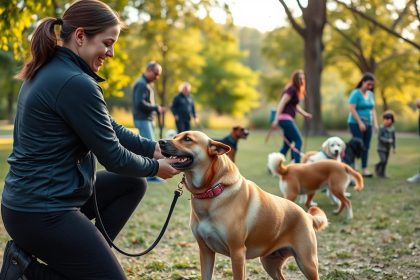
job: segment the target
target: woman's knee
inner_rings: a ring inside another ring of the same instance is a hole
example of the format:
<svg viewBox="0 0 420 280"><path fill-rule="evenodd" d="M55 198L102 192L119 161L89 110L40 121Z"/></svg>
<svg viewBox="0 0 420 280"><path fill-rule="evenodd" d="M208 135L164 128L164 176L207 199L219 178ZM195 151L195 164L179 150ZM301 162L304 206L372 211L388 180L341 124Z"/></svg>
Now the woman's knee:
<svg viewBox="0 0 420 280"><path fill-rule="evenodd" d="M131 176L130 181L127 185L129 188L129 192L136 195L137 196L143 197L147 189L147 182L145 178L139 177L132 177Z"/></svg>

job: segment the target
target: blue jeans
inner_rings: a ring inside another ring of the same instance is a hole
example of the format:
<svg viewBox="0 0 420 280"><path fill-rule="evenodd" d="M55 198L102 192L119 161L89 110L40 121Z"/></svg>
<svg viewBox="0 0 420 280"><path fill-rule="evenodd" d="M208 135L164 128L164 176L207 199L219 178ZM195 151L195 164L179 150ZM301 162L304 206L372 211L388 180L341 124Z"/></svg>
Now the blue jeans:
<svg viewBox="0 0 420 280"><path fill-rule="evenodd" d="M365 132L361 132L357 123L349 123L348 125L351 133L353 137L358 138L362 140L365 146L365 150L362 152L361 157L362 169L367 168L368 162L368 156L369 150L372 134L372 126L370 125L366 125L366 130Z"/></svg>
<svg viewBox="0 0 420 280"><path fill-rule="evenodd" d="M191 129L190 122L190 120L181 119L177 121L176 122L177 132L180 133L184 131L187 131Z"/></svg>
<svg viewBox="0 0 420 280"><path fill-rule="evenodd" d="M289 145L293 143L294 143L294 147L299 151L301 151L302 143L302 138L298 128L295 123L294 121L288 120L280 120L279 123L279 127L283 129L283 133L285 138L289 143L285 141L283 141L283 145L280 151L280 153L281 153L286 156L287 153L291 147ZM300 163L300 153L297 152L292 150L292 159L293 157L295 163Z"/></svg>
<svg viewBox="0 0 420 280"><path fill-rule="evenodd" d="M139 130L139 134L142 136L151 140L155 140L154 131L152 121L148 120L134 120L135 127Z"/></svg>

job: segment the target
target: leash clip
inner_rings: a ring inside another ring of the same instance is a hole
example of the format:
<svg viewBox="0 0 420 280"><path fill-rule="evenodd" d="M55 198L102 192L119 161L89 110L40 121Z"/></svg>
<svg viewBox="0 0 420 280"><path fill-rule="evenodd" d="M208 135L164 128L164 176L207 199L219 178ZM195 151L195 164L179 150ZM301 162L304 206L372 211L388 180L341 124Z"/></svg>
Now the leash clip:
<svg viewBox="0 0 420 280"><path fill-rule="evenodd" d="M178 184L176 191L177 193L178 191L179 195L180 197L183 193L183 186L185 186L185 174L184 174L182 179Z"/></svg>

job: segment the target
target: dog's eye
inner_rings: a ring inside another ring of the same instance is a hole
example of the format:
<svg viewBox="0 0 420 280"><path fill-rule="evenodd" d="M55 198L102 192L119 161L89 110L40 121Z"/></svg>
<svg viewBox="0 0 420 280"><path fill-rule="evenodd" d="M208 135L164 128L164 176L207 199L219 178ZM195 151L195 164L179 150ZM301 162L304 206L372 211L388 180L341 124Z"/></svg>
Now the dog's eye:
<svg viewBox="0 0 420 280"><path fill-rule="evenodd" d="M183 141L189 142L193 140L190 138L191 137L186 136L183 138Z"/></svg>

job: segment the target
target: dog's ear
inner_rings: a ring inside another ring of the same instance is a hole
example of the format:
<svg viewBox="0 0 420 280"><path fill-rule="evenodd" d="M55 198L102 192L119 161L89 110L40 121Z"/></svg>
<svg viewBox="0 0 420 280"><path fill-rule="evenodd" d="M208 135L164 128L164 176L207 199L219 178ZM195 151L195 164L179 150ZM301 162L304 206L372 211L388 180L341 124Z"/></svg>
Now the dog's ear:
<svg viewBox="0 0 420 280"><path fill-rule="evenodd" d="M220 142L216 141L210 139L209 141L208 150L208 154L211 156L221 155L227 153L231 150L230 146L227 145Z"/></svg>
<svg viewBox="0 0 420 280"><path fill-rule="evenodd" d="M344 158L346 146L346 143L344 141L340 139L341 152L340 157L343 158Z"/></svg>
<svg viewBox="0 0 420 280"><path fill-rule="evenodd" d="M322 143L321 148L323 151L327 153L328 151L328 143L329 143L328 139L326 140Z"/></svg>

